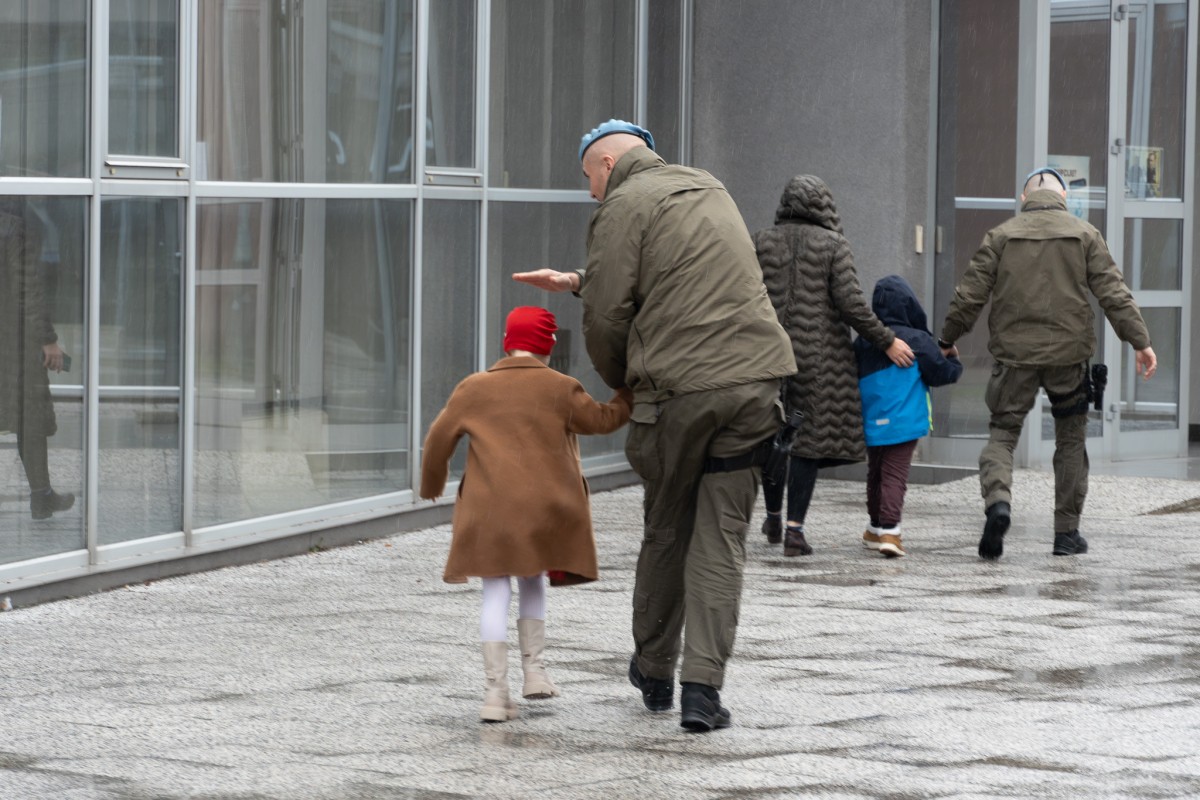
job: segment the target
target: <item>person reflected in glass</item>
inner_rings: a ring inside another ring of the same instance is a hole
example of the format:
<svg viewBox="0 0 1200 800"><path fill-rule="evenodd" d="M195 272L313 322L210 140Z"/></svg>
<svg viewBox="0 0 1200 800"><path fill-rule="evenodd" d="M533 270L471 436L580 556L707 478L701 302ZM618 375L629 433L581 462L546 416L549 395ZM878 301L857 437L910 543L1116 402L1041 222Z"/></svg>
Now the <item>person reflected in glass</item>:
<svg viewBox="0 0 1200 800"><path fill-rule="evenodd" d="M0 199L0 431L16 432L18 449L30 490L30 509L33 520L41 520L72 507L76 498L72 493L56 493L51 485L48 460L48 439L57 432L57 424L50 392L49 371L62 372L69 362L61 346L51 320L45 276L31 255L36 249L32 247L19 199Z"/></svg>

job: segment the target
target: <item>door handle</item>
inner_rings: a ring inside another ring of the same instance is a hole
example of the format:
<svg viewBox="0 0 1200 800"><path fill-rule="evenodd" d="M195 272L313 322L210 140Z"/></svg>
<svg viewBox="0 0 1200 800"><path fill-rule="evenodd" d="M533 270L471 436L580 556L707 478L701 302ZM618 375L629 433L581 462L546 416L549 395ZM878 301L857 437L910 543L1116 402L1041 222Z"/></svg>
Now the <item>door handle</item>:
<svg viewBox="0 0 1200 800"><path fill-rule="evenodd" d="M1107 413L1105 415L1105 419L1108 421L1113 421L1118 413L1118 405L1115 401L1109 405Z"/></svg>
<svg viewBox="0 0 1200 800"><path fill-rule="evenodd" d="M1118 22L1122 21L1127 17L1128 7L1126 4L1119 4L1113 14L1113 19Z"/></svg>
<svg viewBox="0 0 1200 800"><path fill-rule="evenodd" d="M1119 155L1125 145L1123 138L1116 138L1113 143L1110 149L1111 154L1115 155Z"/></svg>

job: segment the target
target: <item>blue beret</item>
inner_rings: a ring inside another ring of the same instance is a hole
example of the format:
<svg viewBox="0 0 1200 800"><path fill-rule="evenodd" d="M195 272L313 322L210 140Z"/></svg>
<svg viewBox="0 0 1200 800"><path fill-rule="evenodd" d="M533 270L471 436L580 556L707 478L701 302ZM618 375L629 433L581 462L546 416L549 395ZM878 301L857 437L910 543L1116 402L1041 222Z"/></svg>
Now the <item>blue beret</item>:
<svg viewBox="0 0 1200 800"><path fill-rule="evenodd" d="M1022 184L1023 187L1031 179L1037 175L1042 174L1052 175L1060 184L1064 190L1068 190L1068 184L1061 172L1054 168L1050 167L1043 167L1032 171L1026 177Z"/></svg>
<svg viewBox="0 0 1200 800"><path fill-rule="evenodd" d="M578 158L582 161L585 152L596 141L611 134L620 133L632 134L641 137L650 149L654 151L654 140L649 131L635 124L621 120L611 119L593 129L582 137Z"/></svg>

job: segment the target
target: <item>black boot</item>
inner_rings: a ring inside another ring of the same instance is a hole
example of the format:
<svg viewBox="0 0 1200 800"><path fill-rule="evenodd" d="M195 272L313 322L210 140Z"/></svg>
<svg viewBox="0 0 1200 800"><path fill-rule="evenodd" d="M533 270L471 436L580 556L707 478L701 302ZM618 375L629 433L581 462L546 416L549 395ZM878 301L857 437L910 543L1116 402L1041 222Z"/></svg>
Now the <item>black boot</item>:
<svg viewBox="0 0 1200 800"><path fill-rule="evenodd" d="M714 688L703 684L684 682L681 686L681 726L694 732L706 732L718 728L728 728L731 724L731 716L729 711L721 705L718 691Z"/></svg>
<svg viewBox="0 0 1200 800"><path fill-rule="evenodd" d="M33 519L38 520L50 518L54 513L70 509L75 501L75 496L71 493L59 494L50 489L42 492L35 492L31 494L30 501L31 514Z"/></svg>
<svg viewBox="0 0 1200 800"><path fill-rule="evenodd" d="M630 683L641 690L645 707L652 712L668 711L673 705L674 683L673 679L664 679L650 678L642 675L637 665L637 654L631 656L628 674Z"/></svg>
<svg viewBox="0 0 1200 800"><path fill-rule="evenodd" d="M779 544L782 540L783 528L781 515L768 513L762 525L762 532L766 535L768 543L773 544Z"/></svg>
<svg viewBox="0 0 1200 800"><path fill-rule="evenodd" d="M986 519L983 535L979 543L978 550L979 556L987 560L998 560L1003 552L1003 538L1011 523L1010 504L1003 501L998 501L989 506L986 511Z"/></svg>
<svg viewBox="0 0 1200 800"><path fill-rule="evenodd" d="M812 547L808 544L805 538L803 526L797 526L787 525L783 545L783 552L785 556L802 556L811 555L813 551Z"/></svg>
<svg viewBox="0 0 1200 800"><path fill-rule="evenodd" d="M1087 541L1079 533L1077 529L1065 532L1056 532L1052 553L1057 556L1064 555L1074 555L1087 553L1088 549Z"/></svg>

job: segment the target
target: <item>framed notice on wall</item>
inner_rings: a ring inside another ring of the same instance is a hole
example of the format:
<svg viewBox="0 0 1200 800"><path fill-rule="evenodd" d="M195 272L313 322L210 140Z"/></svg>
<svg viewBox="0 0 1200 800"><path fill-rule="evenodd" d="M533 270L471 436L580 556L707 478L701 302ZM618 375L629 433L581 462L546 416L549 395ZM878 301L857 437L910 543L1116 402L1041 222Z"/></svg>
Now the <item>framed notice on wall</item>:
<svg viewBox="0 0 1200 800"><path fill-rule="evenodd" d="M1049 155L1047 164L1060 172L1066 181L1068 210L1074 215L1082 219L1088 219L1090 195L1090 156ZM1103 208L1102 202L1097 206Z"/></svg>
<svg viewBox="0 0 1200 800"><path fill-rule="evenodd" d="M1129 198L1142 199L1157 198L1162 196L1162 176L1164 151L1162 147L1128 146L1126 150L1126 167L1125 196Z"/></svg>

